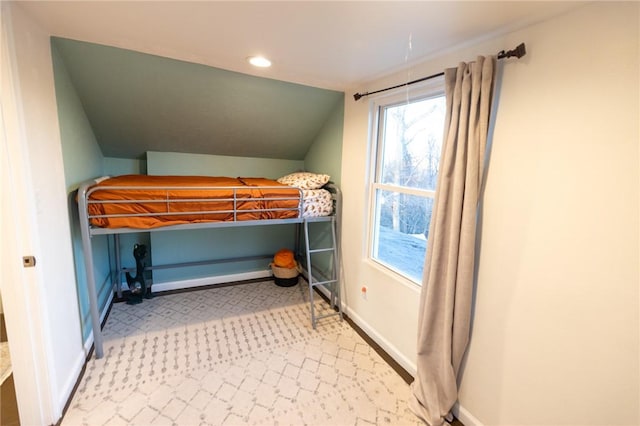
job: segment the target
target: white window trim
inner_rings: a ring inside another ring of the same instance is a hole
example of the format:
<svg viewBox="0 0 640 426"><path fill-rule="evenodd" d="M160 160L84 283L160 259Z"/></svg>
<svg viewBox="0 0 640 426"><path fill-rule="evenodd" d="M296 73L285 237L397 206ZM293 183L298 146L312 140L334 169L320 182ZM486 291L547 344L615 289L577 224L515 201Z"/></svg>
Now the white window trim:
<svg viewBox="0 0 640 426"><path fill-rule="evenodd" d="M421 287L421 283L416 282L396 269L374 258L373 253L374 236L373 227L376 216L375 193L378 189L385 189L420 196L435 197L435 191L378 183L378 174L381 158L380 152L381 146L378 142L380 138L380 112L382 108L409 102L413 102L421 100L445 95L445 86L444 75L423 82L375 95L369 97L369 115L370 119L369 146L369 165L366 194L367 216L364 258L367 262L395 277L399 281L417 288Z"/></svg>
<svg viewBox="0 0 640 426"><path fill-rule="evenodd" d="M373 187L371 193L375 193L376 188L377 189L392 191L412 195L435 198L435 190L425 190L417 188L413 188L395 185L372 182Z"/></svg>

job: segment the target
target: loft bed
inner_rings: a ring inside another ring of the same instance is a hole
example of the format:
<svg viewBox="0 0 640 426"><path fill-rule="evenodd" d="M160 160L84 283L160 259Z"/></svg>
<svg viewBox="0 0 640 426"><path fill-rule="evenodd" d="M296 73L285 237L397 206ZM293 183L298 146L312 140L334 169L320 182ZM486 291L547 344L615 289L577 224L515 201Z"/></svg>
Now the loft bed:
<svg viewBox="0 0 640 426"><path fill-rule="evenodd" d="M101 358L104 353L94 269L94 258L91 240L94 235L112 235L114 239L114 255L116 267L115 289L121 297L121 275L127 270L121 267L118 238L119 234L230 227L296 224L296 253L306 263L303 273L309 284L312 327L316 327L317 320L329 316L338 315L342 318L340 298L338 230L341 210L341 193L338 187L328 181L330 176L307 173L294 173L276 180L257 178L239 178L196 176L165 176L131 175L93 179L80 184L77 197L80 225L96 357ZM310 248L309 223L328 222L331 228L331 246L323 248ZM327 286L330 292L329 302L333 310L329 315L317 317L314 310L313 292L317 286ZM329 277L311 266L312 255L327 252L332 256ZM166 265L152 265L144 269L179 267L226 261L253 260L256 256L248 258L235 258ZM305 243L302 250L299 243L301 232Z"/></svg>

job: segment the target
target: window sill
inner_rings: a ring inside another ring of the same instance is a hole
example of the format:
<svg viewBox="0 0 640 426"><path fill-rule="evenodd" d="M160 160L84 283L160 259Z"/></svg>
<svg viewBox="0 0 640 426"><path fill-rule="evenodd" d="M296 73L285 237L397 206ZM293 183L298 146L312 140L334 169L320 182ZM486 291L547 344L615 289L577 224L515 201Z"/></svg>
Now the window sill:
<svg viewBox="0 0 640 426"><path fill-rule="evenodd" d="M376 271L382 274L390 279L394 282L396 282L413 291L418 295L420 294L421 290L421 285L388 268L377 262L369 258L365 258L364 264Z"/></svg>

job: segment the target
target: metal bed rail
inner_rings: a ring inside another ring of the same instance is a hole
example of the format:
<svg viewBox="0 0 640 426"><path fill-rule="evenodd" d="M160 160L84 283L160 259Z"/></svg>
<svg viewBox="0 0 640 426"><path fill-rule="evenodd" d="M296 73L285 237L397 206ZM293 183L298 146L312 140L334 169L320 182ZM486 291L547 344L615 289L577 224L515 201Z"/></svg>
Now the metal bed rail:
<svg viewBox="0 0 640 426"><path fill-rule="evenodd" d="M165 205L165 211L142 213L102 214L88 214L89 219L107 218L181 216L206 215L222 215L227 214L232 216L224 221L229 222L237 222L239 214L264 213L276 213L290 211L295 211L298 217L302 217L303 207L303 190L298 188L282 186L172 186L94 186L95 182L82 184L85 188L79 189L79 193L85 198L87 206L94 205L153 204ZM91 195L101 191L118 191L135 194L142 192L155 191L165 193L162 199L158 195L152 198L105 200L91 200ZM297 201L297 207L280 207L244 208L245 203L271 203L279 201ZM254 196L250 191L284 190L297 190L297 196ZM179 205L198 203L204 206L210 207L232 203L232 209L210 209L183 211ZM218 191L232 191L232 197L184 197L180 194L188 194L194 191L200 191L212 194ZM222 221L213 219L211 221Z"/></svg>

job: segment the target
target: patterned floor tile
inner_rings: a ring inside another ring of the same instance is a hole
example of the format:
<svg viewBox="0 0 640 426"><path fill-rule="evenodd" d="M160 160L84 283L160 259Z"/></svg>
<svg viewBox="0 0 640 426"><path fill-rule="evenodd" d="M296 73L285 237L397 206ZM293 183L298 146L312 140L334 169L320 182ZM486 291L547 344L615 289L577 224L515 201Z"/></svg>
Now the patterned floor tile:
<svg viewBox="0 0 640 426"><path fill-rule="evenodd" d="M115 304L104 328L105 358L88 361L85 373L61 425L160 425L364 425L368 424L417 425L422 424L408 409L409 387L349 325L335 317L321 320L315 331L311 328L306 286L279 287L270 282L260 282L156 297L139 305ZM330 312L327 304L321 300L315 303L318 316Z"/></svg>

